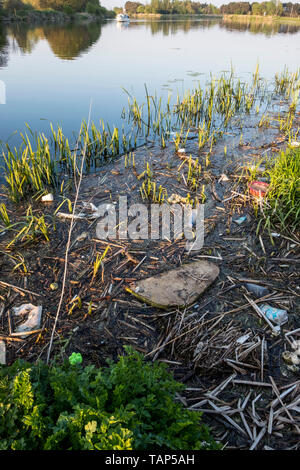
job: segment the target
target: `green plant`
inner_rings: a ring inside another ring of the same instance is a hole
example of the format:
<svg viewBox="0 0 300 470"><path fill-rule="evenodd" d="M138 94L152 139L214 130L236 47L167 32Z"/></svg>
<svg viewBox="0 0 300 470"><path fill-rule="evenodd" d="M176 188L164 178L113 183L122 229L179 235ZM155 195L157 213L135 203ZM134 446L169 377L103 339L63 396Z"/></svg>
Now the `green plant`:
<svg viewBox="0 0 300 470"><path fill-rule="evenodd" d="M48 366L41 362L34 365L17 360L11 367L0 367L0 449L27 450L117 450L172 449L177 450L220 449L220 445L214 442L207 427L199 422L200 414L183 408L182 404L174 401L175 394L185 386L176 382L168 372L164 364L146 362L141 355L126 347L127 355L116 362L109 361L108 368L98 369L93 366L82 367L78 364L72 365L67 361L61 366L56 365Z"/></svg>
<svg viewBox="0 0 300 470"><path fill-rule="evenodd" d="M11 222L7 211L6 205L3 203L1 203L0 206L0 219L4 225L4 226L8 228L11 226Z"/></svg>
<svg viewBox="0 0 300 470"><path fill-rule="evenodd" d="M13 239L7 244L7 248L14 246L18 243L31 243L36 241L42 237L47 241L49 241L49 230L50 226L45 219L45 215L35 216L32 211L32 207L30 205L26 211L26 215L19 221L14 224L8 226L7 229L14 233Z"/></svg>
<svg viewBox="0 0 300 470"><path fill-rule="evenodd" d="M93 282L99 270L100 266L102 266L102 281L103 279L104 271L104 267L103 262L106 256L109 249L110 249L110 245L108 245L105 249L101 256L98 252L96 258L96 259L93 266L93 271L92 282Z"/></svg>
<svg viewBox="0 0 300 470"><path fill-rule="evenodd" d="M280 229L293 231L299 230L300 218L300 148L292 148L280 153L274 160L268 162L268 169L262 174L270 179L270 184L268 192L263 202L258 228L262 227L270 230L273 226L279 225Z"/></svg>

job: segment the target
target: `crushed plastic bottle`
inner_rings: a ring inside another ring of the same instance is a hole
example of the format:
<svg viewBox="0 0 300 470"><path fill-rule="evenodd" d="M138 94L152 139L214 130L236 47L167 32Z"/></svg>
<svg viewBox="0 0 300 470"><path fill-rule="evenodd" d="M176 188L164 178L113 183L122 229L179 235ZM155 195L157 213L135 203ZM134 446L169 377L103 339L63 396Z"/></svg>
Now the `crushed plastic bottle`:
<svg viewBox="0 0 300 470"><path fill-rule="evenodd" d="M281 325L287 322L288 318L287 311L285 310L274 308L269 305L265 304L264 304L260 306L260 310L264 313L267 318L272 321L277 325Z"/></svg>

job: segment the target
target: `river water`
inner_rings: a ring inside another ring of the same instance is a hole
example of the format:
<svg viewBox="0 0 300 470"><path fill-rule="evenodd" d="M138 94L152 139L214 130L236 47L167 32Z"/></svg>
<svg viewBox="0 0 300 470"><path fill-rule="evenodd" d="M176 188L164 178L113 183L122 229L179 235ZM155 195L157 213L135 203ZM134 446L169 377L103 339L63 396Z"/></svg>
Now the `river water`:
<svg viewBox="0 0 300 470"><path fill-rule="evenodd" d="M6 89L6 104L0 104L0 140L14 143L18 141L15 131L24 131L26 122L33 131L41 131L49 134L50 123L61 124L66 135L71 136L78 132L81 121L88 118L90 106L92 120L96 123L101 119L113 126L120 126L122 109L127 105L128 97L124 89L136 96L139 102L143 102L146 84L149 91L165 98L170 92L173 97L194 86L198 81L205 82L210 73L217 74L234 66L235 73L244 81L249 78L259 61L261 74L270 81L276 72L280 71L286 66L293 72L300 64L300 25L284 24L261 24L227 23L219 19L186 18L169 20L132 20L128 26L112 20L102 23L61 25L38 25L14 24L3 26L0 32L0 99Z"/></svg>

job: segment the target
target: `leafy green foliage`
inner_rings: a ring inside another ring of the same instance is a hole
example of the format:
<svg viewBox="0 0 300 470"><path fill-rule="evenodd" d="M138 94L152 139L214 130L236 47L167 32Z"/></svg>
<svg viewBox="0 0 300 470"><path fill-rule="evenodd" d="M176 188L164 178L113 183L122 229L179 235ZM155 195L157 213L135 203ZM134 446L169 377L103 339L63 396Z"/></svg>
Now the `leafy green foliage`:
<svg viewBox="0 0 300 470"><path fill-rule="evenodd" d="M48 366L41 362L34 365L21 361L16 361L12 366L0 368L0 450L12 449L75 450L130 450L157 449L161 448L186 450L205 449L217 449L221 446L214 442L207 427L199 422L200 414L186 410L174 400L175 393L182 389L183 385L176 382L166 370L165 364L147 363L139 353L126 348L127 355L119 358L118 362L109 361L107 368L99 369L93 366L83 367L66 362L61 366Z"/></svg>

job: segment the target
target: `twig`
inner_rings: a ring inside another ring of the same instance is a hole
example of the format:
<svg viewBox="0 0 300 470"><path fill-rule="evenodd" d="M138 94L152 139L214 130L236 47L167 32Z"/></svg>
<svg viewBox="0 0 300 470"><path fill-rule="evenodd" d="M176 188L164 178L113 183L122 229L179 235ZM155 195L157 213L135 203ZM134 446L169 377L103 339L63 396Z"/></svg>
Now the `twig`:
<svg viewBox="0 0 300 470"><path fill-rule="evenodd" d="M65 262L63 279L60 299L56 314L54 325L52 330L50 342L47 355L47 364L49 363L53 342L55 332L64 296L66 280L67 276L68 260L69 251L71 242L71 237L74 224L74 217L78 199L79 195L79 191L83 175L83 171L85 158L86 154L86 141L85 139L84 151L82 157L81 165L80 170L79 180L77 185L75 199L73 207L72 217L69 230L67 243L65 255ZM90 104L89 115L86 132L88 132L90 122L91 110L91 102ZM79 137L76 146L75 152L77 152Z"/></svg>

